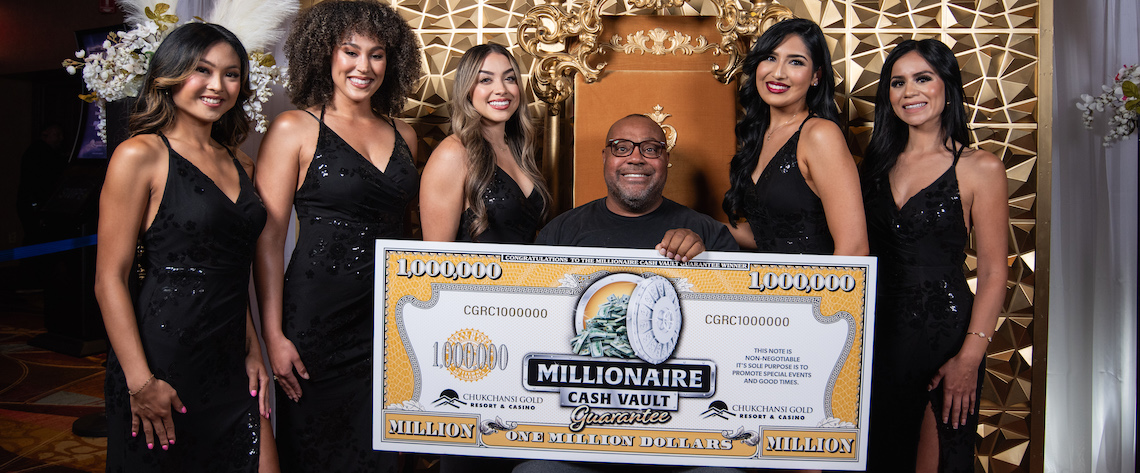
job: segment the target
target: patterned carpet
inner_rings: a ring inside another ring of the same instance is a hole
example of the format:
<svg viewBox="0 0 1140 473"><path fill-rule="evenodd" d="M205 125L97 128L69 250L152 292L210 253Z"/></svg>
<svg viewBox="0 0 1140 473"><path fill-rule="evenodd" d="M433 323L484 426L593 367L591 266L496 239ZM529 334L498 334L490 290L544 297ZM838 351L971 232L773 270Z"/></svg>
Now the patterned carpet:
<svg viewBox="0 0 1140 473"><path fill-rule="evenodd" d="M45 331L43 313L43 292L15 289L29 284L15 276L12 266L0 264L0 472L56 473L103 472L106 467L106 439L76 436L72 431L72 424L81 417L102 413L104 408L103 391L106 354L78 358L31 346L28 341ZM438 473L438 456L403 454L400 471L411 473Z"/></svg>
<svg viewBox="0 0 1140 473"><path fill-rule="evenodd" d="M42 293L5 289L0 292L0 472L100 472L105 470L106 442L104 438L81 437L72 433L72 423L81 417L103 412L103 384L105 355L77 358L30 346L27 341L43 332Z"/></svg>

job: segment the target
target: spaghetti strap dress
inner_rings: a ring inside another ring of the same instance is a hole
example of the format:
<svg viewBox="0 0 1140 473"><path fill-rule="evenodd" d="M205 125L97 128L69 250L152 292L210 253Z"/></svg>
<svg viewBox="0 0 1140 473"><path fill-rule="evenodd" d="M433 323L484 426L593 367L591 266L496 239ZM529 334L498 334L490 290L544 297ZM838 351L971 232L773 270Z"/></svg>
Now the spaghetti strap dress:
<svg viewBox="0 0 1140 473"><path fill-rule="evenodd" d="M144 277L136 292L134 308L140 337L149 368L155 376L173 386L188 413L172 413L177 440L166 452L157 447L148 451L143 434L131 438L132 418L128 388L121 365L113 350L108 357L105 390L108 427L107 472L255 472L258 468L260 421L256 397L250 397L245 364L249 274L257 239L266 221L266 211L238 159L233 158L241 189L234 202L205 174L171 148L166 136L159 135L168 148L168 172L164 191L155 219L139 240L144 250L138 261Z"/></svg>
<svg viewBox="0 0 1140 473"><path fill-rule="evenodd" d="M507 172L496 166L491 184L484 192L482 196L486 209L488 220L488 227L474 239L469 232L475 216L468 208L461 215L460 223L455 241L527 244L533 243L536 234L542 222L543 201L540 193L533 188L529 196L525 196L517 183Z"/></svg>
<svg viewBox="0 0 1140 473"><path fill-rule="evenodd" d="M891 192L889 177L869 190L865 203L871 253L880 260L875 328L868 471L893 471L900 466L914 467L920 427L927 403L936 415L940 457L939 472L972 472L978 415L970 413L966 424L955 429L941 420L943 401L942 385L930 392L926 388L941 366L958 352L966 337L974 298L963 272L968 235L956 173L956 165L961 154L961 149L955 155L953 163L942 175L898 208ZM979 365L977 393L979 400L983 379L983 365Z"/></svg>
<svg viewBox="0 0 1140 473"><path fill-rule="evenodd" d="M822 201L808 185L798 165L797 152L799 140L804 124L815 115L810 115L801 123L799 128L776 153L765 167L754 185L745 190L744 217L750 224L758 252L790 254L833 254L834 242L828 227Z"/></svg>
<svg viewBox="0 0 1140 473"><path fill-rule="evenodd" d="M323 109L319 121L319 132L314 156L293 199L298 219L298 239L284 278L282 330L294 345L311 379L297 378L303 394L298 402L291 402L278 385L277 406L277 443L283 472L333 472L384 471L395 468L395 453L372 450L372 375L374 320L373 316L375 239L403 237L405 210L418 191L418 176L408 147L392 121L395 141L386 169L381 170L354 149L323 122Z"/></svg>
<svg viewBox="0 0 1140 473"><path fill-rule="evenodd" d="M542 223L543 200L538 190L533 188L529 196L525 196L516 181L497 164L491 184L482 195L488 218L488 227L480 234L473 238L470 231L474 218L473 212L468 207L461 215L460 222L455 241L466 242L525 244L532 244ZM440 461L440 472L445 473L459 473L493 471L510 471L519 461L512 459L502 458L442 455Z"/></svg>

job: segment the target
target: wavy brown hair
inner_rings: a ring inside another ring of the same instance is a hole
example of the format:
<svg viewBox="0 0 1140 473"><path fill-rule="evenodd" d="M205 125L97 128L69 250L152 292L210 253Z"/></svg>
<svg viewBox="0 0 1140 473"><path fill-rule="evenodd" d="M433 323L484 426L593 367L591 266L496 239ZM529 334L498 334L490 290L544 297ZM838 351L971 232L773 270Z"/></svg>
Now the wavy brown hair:
<svg viewBox="0 0 1140 473"><path fill-rule="evenodd" d="M453 131L464 145L466 151L468 172L464 183L464 196L474 217L469 231L474 242L488 228L489 224L486 207L482 195L491 185L496 167L495 156L491 145L484 136L481 116L472 103L470 98L479 78L479 71L485 59L492 54L500 54L508 59L517 77L521 78L522 70L513 55L503 46L494 43L474 46L464 53L457 67L451 98L451 119ZM542 216L546 215L550 196L534 157L536 129L529 111L529 94L520 82L519 89L518 108L507 122L505 128L506 142L517 165L534 184L534 192L539 192L543 202Z"/></svg>
<svg viewBox="0 0 1140 473"><path fill-rule="evenodd" d="M241 82L237 99L233 107L212 124L211 137L224 146L235 147L244 141L248 135L250 124L243 106L252 94L248 78L249 59L245 48L234 34L222 26L208 23L188 23L173 30L162 42L153 55L141 90L129 120L129 136L160 132L172 124L176 116L177 109L172 96L172 89L185 82L207 50L218 42L225 42L233 48L239 59Z"/></svg>
<svg viewBox="0 0 1140 473"><path fill-rule="evenodd" d="M387 116L400 113L421 74L420 50L417 38L405 21L390 7L373 0L342 0L323 2L301 12L294 23L285 45L289 76L288 93L293 104L300 109L327 104L332 100L334 88L331 75L331 62L333 53L343 40L354 34L370 37L384 46L387 60L386 70L380 86L371 98L373 111Z"/></svg>

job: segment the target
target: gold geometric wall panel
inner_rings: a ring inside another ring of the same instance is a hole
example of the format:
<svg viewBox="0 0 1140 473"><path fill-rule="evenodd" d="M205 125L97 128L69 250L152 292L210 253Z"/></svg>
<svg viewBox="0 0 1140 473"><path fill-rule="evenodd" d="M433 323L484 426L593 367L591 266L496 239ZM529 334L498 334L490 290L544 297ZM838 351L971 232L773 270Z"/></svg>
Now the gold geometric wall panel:
<svg viewBox="0 0 1140 473"><path fill-rule="evenodd" d="M1040 132L1051 117L1041 116L1039 55L1042 41L1042 8L1049 8L1051 3L1034 0L781 0L796 16L817 21L828 38L837 76L837 101L848 122L848 138L854 154L861 155L872 132L874 96L882 63L892 46L906 39L936 38L950 46L958 58L970 103L971 134L977 145L997 155L1006 164L1010 215L1008 295L987 358L978 442L977 471L996 472L1041 471L1041 465L1029 465L1033 451L1040 451L1041 438L1031 438L1031 432L1044 432L1033 412L1042 412L1044 399L1031 399L1034 376L1034 337L1037 235L1037 179L1039 163L1048 162L1048 156L1039 157ZM528 73L535 60L517 45L516 29L521 18L536 4L552 3L570 9L576 2L509 0L388 0L419 34L424 46L425 79L410 101L405 114L421 138L420 165L433 147L449 133L447 103L458 57L471 45L496 41L510 48ZM693 0L655 13L674 15L716 15L718 9L708 0ZM655 14L635 7L627 0L608 0L601 11L606 15ZM535 117L543 117L545 107L532 96ZM966 263L973 281L975 264L972 249ZM742 9L750 9L751 2L739 2ZM1039 369L1037 383L1043 383L1043 370ZM524 74L523 83L529 85L529 74Z"/></svg>
<svg viewBox="0 0 1140 473"><path fill-rule="evenodd" d="M855 155L861 155L872 132L875 93L882 63L892 47L903 40L934 38L946 43L954 52L961 67L969 108L971 136L977 146L996 154L1006 164L1010 215L1008 293L995 335L987 355L976 468L980 471L1030 471L1031 426L1041 420L1032 416L1034 288L1035 280L1037 177L1039 124L1042 120L1038 108L1039 2L1024 0L980 0L811 1L785 2L798 16L815 19L832 42L833 65L841 78L836 95L850 125L850 139ZM967 264L971 283L975 282L976 259L971 248Z"/></svg>
<svg viewBox="0 0 1140 473"><path fill-rule="evenodd" d="M523 15L533 6L533 2L521 0L390 0L389 2L419 35L423 45L424 57L423 67L426 77L408 102L404 115L416 130L421 142L417 164L422 166L431 150L450 133L448 104L455 69L462 54L471 46L491 42L504 45L514 54L524 72L529 70L534 60L516 45L515 31ZM540 117L543 110L536 102L531 105L533 115ZM521 84L528 84L529 74L523 74Z"/></svg>

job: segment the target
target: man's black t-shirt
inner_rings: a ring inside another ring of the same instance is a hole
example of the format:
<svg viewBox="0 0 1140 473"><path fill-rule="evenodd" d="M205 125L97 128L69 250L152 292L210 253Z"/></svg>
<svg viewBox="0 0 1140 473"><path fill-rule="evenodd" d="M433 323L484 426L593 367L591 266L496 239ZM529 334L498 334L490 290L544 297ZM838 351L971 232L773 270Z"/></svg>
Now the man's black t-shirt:
<svg viewBox="0 0 1140 473"><path fill-rule="evenodd" d="M739 247L725 225L707 216L668 199L664 200L658 208L646 215L635 217L627 217L614 214L606 206L604 197L573 209L555 218L540 231L535 244L588 247L645 249L654 249L669 229L684 228L692 230L701 237L707 250L714 251L737 251Z"/></svg>

